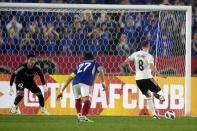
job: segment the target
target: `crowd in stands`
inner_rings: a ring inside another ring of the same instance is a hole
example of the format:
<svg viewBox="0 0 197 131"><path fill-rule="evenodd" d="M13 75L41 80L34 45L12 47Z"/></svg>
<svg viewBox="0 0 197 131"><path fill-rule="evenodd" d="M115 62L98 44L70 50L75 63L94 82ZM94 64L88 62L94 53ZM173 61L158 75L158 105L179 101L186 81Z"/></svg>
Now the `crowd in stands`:
<svg viewBox="0 0 197 131"><path fill-rule="evenodd" d="M0 21L0 52L7 53L24 53L26 54L30 52L68 54L79 54L89 50L95 54L128 55L140 48L139 43L144 40L149 40L152 47L151 53L161 55L180 55L184 54L184 50L179 49L184 49L185 43L185 19L184 12L159 13L159 12L140 12L130 13L126 12L110 13L104 12L100 13L89 10L85 10L80 13L75 13L70 11L64 12L39 12L17 11L12 12L2 11L0 13L1 16ZM192 5L193 7L192 49L193 55L197 55L197 10L195 1L189 0L110 0L112 1L104 0L32 0L3 0L6 2L34 2L57 3L62 3L107 4L154 4L177 5Z"/></svg>

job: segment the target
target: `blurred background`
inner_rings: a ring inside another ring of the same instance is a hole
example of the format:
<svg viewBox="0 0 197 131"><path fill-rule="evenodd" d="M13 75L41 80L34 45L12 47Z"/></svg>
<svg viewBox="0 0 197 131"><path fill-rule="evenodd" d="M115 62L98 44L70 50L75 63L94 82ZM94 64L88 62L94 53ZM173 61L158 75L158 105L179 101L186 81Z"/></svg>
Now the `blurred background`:
<svg viewBox="0 0 197 131"><path fill-rule="evenodd" d="M104 65L108 73L130 73L126 71L126 67L121 67L120 63L129 55L135 51L140 49L140 42L144 40L149 40L151 44L151 54L159 56L184 56L185 40L185 19L184 12L179 12L166 15L162 15L157 12L126 12L114 13L102 12L100 13L88 10L85 10L81 13L74 13L70 11L64 12L46 12L14 11L0 11L0 55L2 59L0 63L0 73L9 73L24 60L25 55L34 52L43 58L40 64L45 72L50 74L65 73L69 73L79 60L78 57L85 52L90 52L100 56L99 59ZM192 5L192 74L197 74L197 61L195 56L197 56L197 0L1 0L1 2L15 2L38 3L57 3L80 4L116 4L139 5L178 5ZM168 69L173 72L183 75L184 71L176 71L181 69ZM74 59L76 61L72 63L70 59ZM159 27L158 28L159 23L164 26ZM110 57L110 63L106 60ZM45 56L51 59L44 59ZM156 47L156 42L158 45L160 48ZM176 68L183 68L181 67L173 67ZM14 63L11 59L14 59Z"/></svg>

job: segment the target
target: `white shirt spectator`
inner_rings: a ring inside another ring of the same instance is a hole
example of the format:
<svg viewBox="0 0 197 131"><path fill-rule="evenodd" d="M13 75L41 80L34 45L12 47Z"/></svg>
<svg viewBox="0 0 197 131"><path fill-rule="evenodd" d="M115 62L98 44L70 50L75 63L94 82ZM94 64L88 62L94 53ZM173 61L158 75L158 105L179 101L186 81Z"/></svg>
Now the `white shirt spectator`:
<svg viewBox="0 0 197 131"><path fill-rule="evenodd" d="M10 35L10 37L17 37L15 38L19 39L19 34L22 28L22 24L17 21L15 15L10 22L6 25L6 28Z"/></svg>

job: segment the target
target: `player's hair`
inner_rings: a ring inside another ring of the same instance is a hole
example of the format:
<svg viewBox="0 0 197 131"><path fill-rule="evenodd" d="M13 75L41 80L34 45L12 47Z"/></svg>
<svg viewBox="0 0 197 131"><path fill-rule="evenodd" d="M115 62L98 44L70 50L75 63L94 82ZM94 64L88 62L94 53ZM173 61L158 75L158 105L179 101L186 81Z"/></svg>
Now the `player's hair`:
<svg viewBox="0 0 197 131"><path fill-rule="evenodd" d="M142 41L141 43L141 47L144 48L144 47L148 47L150 43L148 42L150 41Z"/></svg>
<svg viewBox="0 0 197 131"><path fill-rule="evenodd" d="M27 59L34 57L35 57L35 54L28 54L27 57Z"/></svg>
<svg viewBox="0 0 197 131"><path fill-rule="evenodd" d="M85 53L83 54L84 60L93 60L94 58L93 54L90 52Z"/></svg>

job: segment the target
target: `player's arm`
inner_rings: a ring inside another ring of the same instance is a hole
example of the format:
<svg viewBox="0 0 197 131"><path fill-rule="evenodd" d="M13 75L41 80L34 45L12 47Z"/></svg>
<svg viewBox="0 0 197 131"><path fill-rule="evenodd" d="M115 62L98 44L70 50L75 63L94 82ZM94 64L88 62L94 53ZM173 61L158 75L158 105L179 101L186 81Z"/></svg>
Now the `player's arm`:
<svg viewBox="0 0 197 131"><path fill-rule="evenodd" d="M71 73L66 81L64 86L61 91L62 93L65 89L70 83L74 78L76 75L74 72L72 73Z"/></svg>
<svg viewBox="0 0 197 131"><path fill-rule="evenodd" d="M135 72L130 65L130 62L134 62L135 61L135 57L136 53L135 52L128 57L126 59L123 63L123 66L128 66L128 68L131 73L135 73Z"/></svg>
<svg viewBox="0 0 197 131"><path fill-rule="evenodd" d="M135 73L135 72L132 68L130 64L130 62L134 62L136 53L135 52L128 57L126 59L122 64L122 66L127 66L129 70L131 73Z"/></svg>
<svg viewBox="0 0 197 131"><path fill-rule="evenodd" d="M24 70L24 67L22 66L20 67L13 72L10 79L10 84L9 91L9 95L12 95L14 91L13 90L13 86L12 88L16 75Z"/></svg>
<svg viewBox="0 0 197 131"><path fill-rule="evenodd" d="M58 94L57 99L58 100L60 98L62 98L62 94L63 92L70 83L74 78L76 75L74 72L72 73L71 73L65 83L64 87L62 88L60 93Z"/></svg>
<svg viewBox="0 0 197 131"><path fill-rule="evenodd" d="M10 87L14 86L13 85L13 81L14 82L16 76L15 72L13 73L12 73L10 81Z"/></svg>
<svg viewBox="0 0 197 131"><path fill-rule="evenodd" d="M38 74L43 85L45 85L46 84L44 75L40 67L38 66L36 66L36 71Z"/></svg>
<svg viewBox="0 0 197 131"><path fill-rule="evenodd" d="M12 95L14 92L12 85L13 87L13 83L15 79L16 75L14 72L11 76L9 89L8 90L10 96L12 96Z"/></svg>
<svg viewBox="0 0 197 131"><path fill-rule="evenodd" d="M129 70L131 73L134 72L135 72L132 68L130 64L131 61L135 61L132 59L127 58L122 64L122 66L127 66Z"/></svg>
<svg viewBox="0 0 197 131"><path fill-rule="evenodd" d="M103 90L107 89L106 88L106 84L104 80L104 70L102 66L99 66L98 69L98 75L100 78L101 83L103 87Z"/></svg>
<svg viewBox="0 0 197 131"><path fill-rule="evenodd" d="M12 73L10 81L10 86L13 86L13 83L15 79L16 75L25 70L24 66L22 66L18 68Z"/></svg>
<svg viewBox="0 0 197 131"><path fill-rule="evenodd" d="M150 69L158 76L166 78L167 76L161 74L154 65L153 63L148 64L150 65Z"/></svg>

